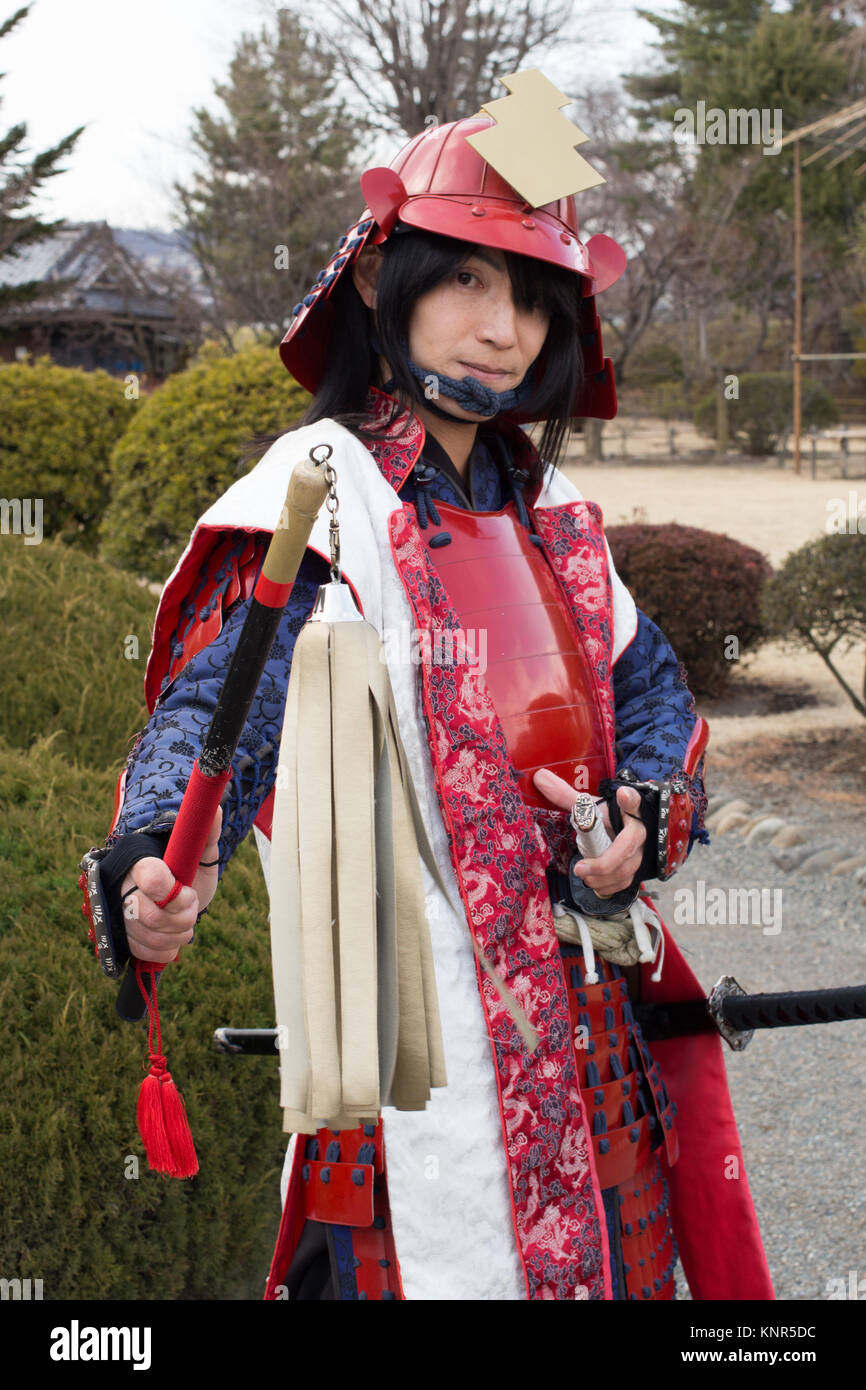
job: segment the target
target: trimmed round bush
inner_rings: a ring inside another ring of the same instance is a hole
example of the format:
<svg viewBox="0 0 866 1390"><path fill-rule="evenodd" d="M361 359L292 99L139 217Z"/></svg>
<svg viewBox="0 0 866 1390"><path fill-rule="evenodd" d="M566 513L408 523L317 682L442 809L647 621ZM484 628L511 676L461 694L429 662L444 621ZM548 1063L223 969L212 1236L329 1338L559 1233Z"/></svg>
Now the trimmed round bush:
<svg viewBox="0 0 866 1390"><path fill-rule="evenodd" d="M93 768L121 767L128 741L148 720L143 697L144 668L150 648L156 597L110 565L53 540L29 547L20 536L0 536L0 601L4 618L0 626L0 671L3 677L0 704L0 739L25 750L41 737L50 737L54 752Z"/></svg>
<svg viewBox="0 0 866 1390"><path fill-rule="evenodd" d="M90 372L54 365L47 356L28 362L0 366L0 496L7 501L30 499L32 517L35 499L41 499L42 535L57 536L93 551L98 546L98 525L109 499L109 462L112 450L134 419L140 402L125 397L125 383L100 370ZM6 524L7 533L12 530L12 521Z"/></svg>
<svg viewBox="0 0 866 1390"><path fill-rule="evenodd" d="M694 693L712 697L720 692L732 669L730 638L736 638L738 656L757 645L764 636L759 606L761 588L773 570L761 553L723 534L680 525L637 523L610 527L606 533L618 573L632 593L639 608L662 629L688 673L689 686Z"/></svg>
<svg viewBox="0 0 866 1390"><path fill-rule="evenodd" d="M44 1300L260 1300L279 1219L279 1179L285 1148L281 1125L277 1058L231 1058L214 1052L210 1038L218 1025L273 1027L267 894L251 837L239 848L180 963L167 967L158 996L167 1061L186 1103L201 1170L193 1180L174 1181L149 1170L136 1127L136 1099L147 1049L147 1027L123 1023L114 1010L117 986L102 975L87 937L77 880L79 856L92 844L102 843L112 817L114 773L80 769L42 744L26 753L0 745L0 991L4 1019L3 1084L0 1094L0 1153L6 1218L0 1226L0 1267L6 1277L42 1279Z"/></svg>
<svg viewBox="0 0 866 1390"><path fill-rule="evenodd" d="M849 521L845 527L806 544L787 556L783 564L766 585L762 597L762 614L768 633L793 646L813 651L821 657L861 714L866 715L866 671L859 692L850 688L831 657L838 646L843 652L866 639L866 534L858 528L864 519L855 517L853 530Z"/></svg>
<svg viewBox="0 0 866 1390"><path fill-rule="evenodd" d="M667 423L687 415L687 404L681 381L662 381L652 386L648 393L648 405L651 413L660 417Z"/></svg>
<svg viewBox="0 0 866 1390"><path fill-rule="evenodd" d="M274 347L252 346L230 357L203 361L167 380L143 405L133 425L115 449L111 459L112 493L101 531L103 556L124 568L156 580L164 580L172 570L198 518L239 476L238 457L256 434L284 432L305 410L311 397L287 374Z"/></svg>
<svg viewBox="0 0 866 1390"><path fill-rule="evenodd" d="M744 373L738 377L739 397L728 402L728 418L730 435L749 455L758 456L774 453L780 440L792 429L793 413L793 382L791 374L786 372ZM838 421L838 411L832 395L816 381L804 377L802 382L801 403L803 428L823 428ZM716 395L712 391L697 404L694 414L695 428L703 434L716 439L717 421Z"/></svg>
<svg viewBox="0 0 866 1390"><path fill-rule="evenodd" d="M682 383L683 363L681 354L673 347L663 342L654 342L644 348L638 347L628 366L628 380L630 387L645 388L673 382Z"/></svg>

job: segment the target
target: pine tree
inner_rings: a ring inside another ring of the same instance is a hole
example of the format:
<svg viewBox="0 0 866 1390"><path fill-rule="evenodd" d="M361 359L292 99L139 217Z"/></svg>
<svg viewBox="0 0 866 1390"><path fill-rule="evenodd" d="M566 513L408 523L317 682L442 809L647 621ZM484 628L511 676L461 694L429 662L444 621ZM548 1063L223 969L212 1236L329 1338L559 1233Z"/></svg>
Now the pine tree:
<svg viewBox="0 0 866 1390"><path fill-rule="evenodd" d="M0 257L15 256L26 247L50 237L65 224L62 220L46 222L27 208L46 180L64 171L58 164L72 151L84 128L79 127L53 147L38 154L29 162L22 157L26 145L27 125L19 122L0 136ZM12 287L0 284L0 317L9 306L35 299L42 291L43 287L40 281L31 281ZM28 14L32 6L26 4L0 24L0 40L7 36Z"/></svg>
<svg viewBox="0 0 866 1390"><path fill-rule="evenodd" d="M752 34L764 7L764 0L685 0L676 16L639 10L639 16L655 27L659 38L654 45L666 65L661 70L646 74L633 74L626 81L626 89L634 100L636 113L646 129L661 121L670 123L676 108L691 105L716 89L720 75L730 68L731 56Z"/></svg>
<svg viewBox="0 0 866 1390"><path fill-rule="evenodd" d="M364 205L352 161L364 127L334 97L334 63L296 17L280 9L275 28L241 36L226 81L214 88L227 113L219 117L202 108L194 110L193 144L204 166L189 186L174 184L185 229L212 299L212 323L230 345L235 328L251 324L269 341L279 341L288 326L293 305L306 293L342 234Z"/></svg>
<svg viewBox="0 0 866 1390"><path fill-rule="evenodd" d="M631 75L626 81L634 112L656 153L693 162L693 190L699 202L711 197L725 173L739 166L744 173L736 201L737 218L759 220L764 214L792 213L791 154L764 156L760 147L733 143L676 146L673 136L676 111L695 111L699 101L706 109L781 112L781 136L861 97L866 91L861 73L851 64L846 42L853 27L820 6L801 0L786 11L775 11L763 0L684 0L677 18L641 10L642 17L655 26L664 67L655 73ZM846 248L862 191L849 163L832 168L819 161L803 184L804 215L814 228L819 222L824 238Z"/></svg>
<svg viewBox="0 0 866 1390"><path fill-rule="evenodd" d="M737 113L766 112L777 139L866 95L862 64L857 59L857 27L838 8L797 0L787 10L775 10L763 0L683 0L675 15L640 12L657 29L660 60L655 72L633 75L625 81L639 133L620 154L632 167L649 171L675 165L683 177L678 223L690 229L692 250L672 280L680 303L696 316L698 327L698 372L749 371L771 333L771 325L791 316L793 299L793 161L791 148L772 151L762 130L760 143L730 143ZM824 328L837 342L843 307L861 295L852 278L851 242L865 190L855 171L861 159L855 157L836 163L826 157L805 168L802 187L805 240L805 291L809 336ZM735 355L724 341L708 346L708 327L722 305L746 307L755 332ZM680 113L696 116L699 101L707 115L712 109L724 114L725 143L680 144L674 136ZM827 142L819 140L804 148L805 155Z"/></svg>

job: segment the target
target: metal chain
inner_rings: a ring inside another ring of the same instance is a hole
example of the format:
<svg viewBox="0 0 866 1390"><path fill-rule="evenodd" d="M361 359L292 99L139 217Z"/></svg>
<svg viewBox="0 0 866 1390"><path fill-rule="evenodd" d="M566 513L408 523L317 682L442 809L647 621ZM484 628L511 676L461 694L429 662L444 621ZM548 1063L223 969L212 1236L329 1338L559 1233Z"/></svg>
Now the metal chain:
<svg viewBox="0 0 866 1390"><path fill-rule="evenodd" d="M339 525L337 518L339 503L336 490L337 476L335 470L329 461L333 452L332 447L326 443L312 447L308 455L316 466L322 466L329 489L325 504L330 515L329 534L331 581L341 582ZM323 457L317 457L318 451L326 451Z"/></svg>

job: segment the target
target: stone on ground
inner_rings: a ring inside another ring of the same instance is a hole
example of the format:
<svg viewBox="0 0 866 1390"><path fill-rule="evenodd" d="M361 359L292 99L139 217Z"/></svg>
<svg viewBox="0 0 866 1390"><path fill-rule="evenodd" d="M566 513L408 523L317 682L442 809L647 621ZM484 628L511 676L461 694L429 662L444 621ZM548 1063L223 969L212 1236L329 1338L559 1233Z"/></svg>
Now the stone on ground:
<svg viewBox="0 0 866 1390"><path fill-rule="evenodd" d="M714 833L719 834L725 834L745 824L749 818L743 812L731 811L722 815L715 825L707 827Z"/></svg>
<svg viewBox="0 0 866 1390"><path fill-rule="evenodd" d="M821 851L833 848L828 843L818 845L812 844L794 846L781 850L770 847L770 854L777 866L787 872L794 872L805 860Z"/></svg>
<svg viewBox="0 0 866 1390"><path fill-rule="evenodd" d="M757 821L748 832L745 832L747 843L751 844L761 841L770 839L782 829L785 823L782 818L774 816L765 816Z"/></svg>
<svg viewBox="0 0 866 1390"><path fill-rule="evenodd" d="M736 812L750 812L750 805L747 801L740 799L723 799L718 806L714 806L707 818L707 828L711 830L716 828L716 824L725 814Z"/></svg>
<svg viewBox="0 0 866 1390"><path fill-rule="evenodd" d="M803 828L795 825L787 825L776 834L771 841L771 847L775 848L786 849L790 847L809 843L810 838L809 832Z"/></svg>
<svg viewBox="0 0 866 1390"><path fill-rule="evenodd" d="M806 858L800 865L797 871L798 875L802 876L817 873L830 868L844 856L845 851L837 847L822 849Z"/></svg>
<svg viewBox="0 0 866 1390"><path fill-rule="evenodd" d="M831 875L839 875L853 872L861 867L866 868L866 855L860 854L839 861L831 870Z"/></svg>

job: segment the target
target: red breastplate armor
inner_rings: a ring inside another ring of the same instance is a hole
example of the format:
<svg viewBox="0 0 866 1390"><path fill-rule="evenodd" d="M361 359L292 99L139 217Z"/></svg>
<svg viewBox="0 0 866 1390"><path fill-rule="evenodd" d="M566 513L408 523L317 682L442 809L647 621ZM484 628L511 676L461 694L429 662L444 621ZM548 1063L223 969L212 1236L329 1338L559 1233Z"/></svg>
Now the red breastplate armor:
<svg viewBox="0 0 866 1390"><path fill-rule="evenodd" d="M570 783L593 793L607 771L604 733L593 680L575 626L545 556L518 519L514 502L495 512L471 512L436 500L443 527L421 531L428 551L467 635L467 652L487 668L483 672L527 806L550 808L533 786L532 773L545 766ZM450 536L450 544L430 544L445 532ZM486 632L486 652L480 638Z"/></svg>

